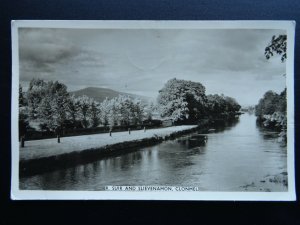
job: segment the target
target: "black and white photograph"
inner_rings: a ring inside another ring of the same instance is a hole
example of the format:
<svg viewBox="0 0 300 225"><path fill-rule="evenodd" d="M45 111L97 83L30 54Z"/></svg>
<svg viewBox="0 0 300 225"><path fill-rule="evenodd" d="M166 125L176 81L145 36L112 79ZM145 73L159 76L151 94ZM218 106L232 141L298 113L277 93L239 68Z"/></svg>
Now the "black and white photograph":
<svg viewBox="0 0 300 225"><path fill-rule="evenodd" d="M13 76L12 81L12 199L114 199L191 200L295 200L294 161L294 85L293 81L294 51L294 34L295 24L290 21L103 21L12 21Z"/></svg>

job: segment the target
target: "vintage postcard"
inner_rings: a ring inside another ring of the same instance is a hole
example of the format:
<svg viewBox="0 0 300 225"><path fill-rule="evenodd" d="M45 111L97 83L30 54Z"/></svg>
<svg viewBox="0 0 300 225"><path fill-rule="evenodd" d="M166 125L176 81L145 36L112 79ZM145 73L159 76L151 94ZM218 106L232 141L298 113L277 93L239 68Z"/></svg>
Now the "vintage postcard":
<svg viewBox="0 0 300 225"><path fill-rule="evenodd" d="M294 48L295 22L291 21L25 21L12 21L12 177L11 198L16 200L33 199L118 199L141 200L213 200L295 201L294 154Z"/></svg>

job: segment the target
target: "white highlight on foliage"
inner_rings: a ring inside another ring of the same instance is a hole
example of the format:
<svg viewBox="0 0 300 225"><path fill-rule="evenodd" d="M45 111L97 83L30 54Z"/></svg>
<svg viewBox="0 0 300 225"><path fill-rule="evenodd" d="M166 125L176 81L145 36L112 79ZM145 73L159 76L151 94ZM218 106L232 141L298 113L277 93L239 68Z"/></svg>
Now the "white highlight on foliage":
<svg viewBox="0 0 300 225"><path fill-rule="evenodd" d="M163 88L159 92L158 101L159 109L160 107L161 116L165 117L169 117L175 121L187 119L193 114L194 120L198 118L201 113L201 109L206 105L205 87L201 83L189 81L182 80L174 78L168 81Z"/></svg>

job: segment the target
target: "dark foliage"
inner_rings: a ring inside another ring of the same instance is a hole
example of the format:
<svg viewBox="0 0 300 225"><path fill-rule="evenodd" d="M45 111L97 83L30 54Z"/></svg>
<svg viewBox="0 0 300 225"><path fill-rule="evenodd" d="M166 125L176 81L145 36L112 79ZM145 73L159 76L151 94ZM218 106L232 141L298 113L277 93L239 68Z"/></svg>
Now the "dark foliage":
<svg viewBox="0 0 300 225"><path fill-rule="evenodd" d="M281 61L284 62L287 58L287 52L286 54L287 46L287 35L280 35L277 37L274 35L272 38L271 42L265 49L265 55L267 59L268 59L274 55L274 53L281 55Z"/></svg>

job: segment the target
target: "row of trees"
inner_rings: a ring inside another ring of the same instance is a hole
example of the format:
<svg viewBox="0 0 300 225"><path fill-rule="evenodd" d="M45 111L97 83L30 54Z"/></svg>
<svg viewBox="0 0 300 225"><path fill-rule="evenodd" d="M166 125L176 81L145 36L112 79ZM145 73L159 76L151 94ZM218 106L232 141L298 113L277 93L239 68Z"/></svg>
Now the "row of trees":
<svg viewBox="0 0 300 225"><path fill-rule="evenodd" d="M24 92L21 86L19 92L19 107L20 111L19 116L21 130L28 127L29 121L37 123L42 130L55 131L66 128L83 128L96 127L100 125L113 127L118 125L125 126L142 124L144 118L151 119L153 109L157 110L161 117L167 117L174 121L191 122L195 122L209 115L217 117L232 115L236 114L239 110L240 106L233 98L222 95L206 95L204 86L200 83L190 81L175 79L175 78L168 81L160 91L158 96L157 105L152 104L146 108L139 99L133 99L127 96L120 96L110 99L106 99L100 103L91 98L84 96L76 97L67 92L67 86L57 81L44 81L40 79L33 79L29 85L28 91Z"/></svg>
<svg viewBox="0 0 300 225"><path fill-rule="evenodd" d="M133 125L138 125L142 124L144 115L144 107L145 107L141 102L141 101L137 99L133 99L127 96L121 95L117 97L109 100L105 99L100 105L101 114L101 118L102 124L107 125L113 126L116 125L128 126L132 124Z"/></svg>
<svg viewBox="0 0 300 225"><path fill-rule="evenodd" d="M29 127L29 121L39 124L41 130L56 131L66 128L86 128L99 126L100 124L111 127L117 125L141 124L144 111L144 107L138 99L133 99L127 96L121 96L106 100L100 103L91 98L84 96L76 97L67 92L67 86L57 81L51 81L47 82L40 79L33 79L29 85L28 91L24 93L22 86L19 87L19 123L21 132Z"/></svg>
<svg viewBox="0 0 300 225"><path fill-rule="evenodd" d="M217 117L222 118L236 115L241 107L234 98L216 94L212 95L205 95L205 87L201 83L197 82L187 81L174 78L168 81L165 85L159 92L158 101L157 99L158 107L162 117L168 117L175 121L183 121L196 122L201 119L208 117Z"/></svg>
<svg viewBox="0 0 300 225"><path fill-rule="evenodd" d="M106 99L100 103L89 97L85 96L76 97L67 91L67 86L57 81L46 81L39 79L32 79L28 89L25 93L20 85L19 92L19 111L20 133L23 133L29 126L29 121L33 124L38 124L41 130L58 132L66 128L71 129L97 127L100 125L109 127L118 126L141 125L144 119L151 119L154 110L162 117L172 119L173 122L179 122L183 123L188 122L196 123L201 119L209 117L215 117L222 118L235 115L240 109L240 105L233 98L222 95L205 95L205 88L201 83L176 79L175 78L168 81L162 89L160 90L156 105L152 104L146 106L139 100L123 95L110 99Z"/></svg>

